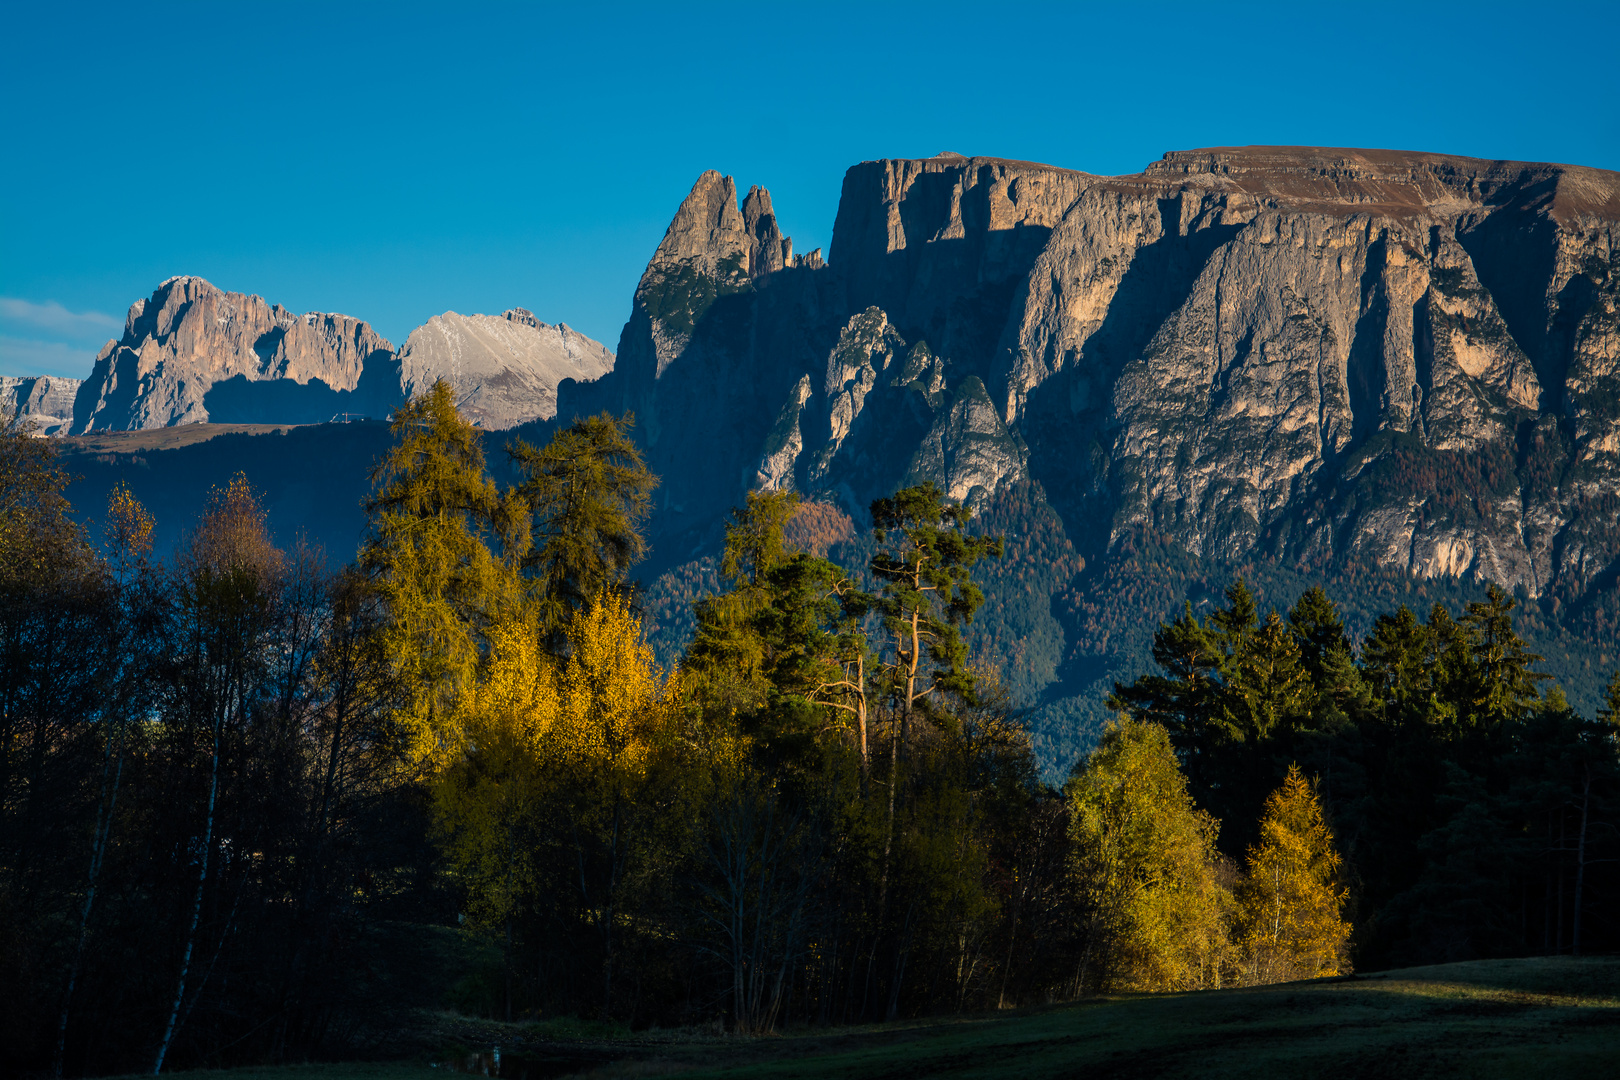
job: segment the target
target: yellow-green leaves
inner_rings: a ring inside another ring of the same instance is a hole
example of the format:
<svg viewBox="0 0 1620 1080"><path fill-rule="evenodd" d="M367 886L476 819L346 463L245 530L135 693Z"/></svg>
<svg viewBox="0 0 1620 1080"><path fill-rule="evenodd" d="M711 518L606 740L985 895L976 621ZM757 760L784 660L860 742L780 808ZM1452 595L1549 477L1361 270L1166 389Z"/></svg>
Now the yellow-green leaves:
<svg viewBox="0 0 1620 1080"><path fill-rule="evenodd" d="M645 775L651 758L667 740L676 712L677 684L665 683L649 649L641 639L640 623L623 596L609 591L576 618L568 634L572 651L561 674L559 720L555 736L555 751L565 761L610 773L615 780L629 780Z"/></svg>
<svg viewBox="0 0 1620 1080"><path fill-rule="evenodd" d="M1238 887L1239 934L1245 954L1246 980L1253 984L1336 975L1346 966L1350 925L1340 917L1346 893L1337 883L1339 860L1317 796L1296 765L1291 767L1282 785L1269 797L1260 826L1260 842L1249 850L1247 874Z"/></svg>
<svg viewBox="0 0 1620 1080"><path fill-rule="evenodd" d="M1089 918L1086 989L1181 990L1220 986L1229 951L1225 923L1231 895L1217 880L1215 844L1218 822L1194 808L1165 730L1156 724L1126 718L1113 725L1069 787L1075 879Z"/></svg>
<svg viewBox="0 0 1620 1080"><path fill-rule="evenodd" d="M456 412L449 385L442 381L395 413L392 429L399 441L375 474L377 490L367 505L372 529L359 557L363 569L379 591L390 615L385 635L400 678L412 695L406 711L415 760L422 761L458 752L460 735L453 720L466 711L458 698L472 690L491 628L520 618L523 595L516 562L526 552L527 532L512 525L522 514L521 502L503 496L485 474L479 431Z"/></svg>

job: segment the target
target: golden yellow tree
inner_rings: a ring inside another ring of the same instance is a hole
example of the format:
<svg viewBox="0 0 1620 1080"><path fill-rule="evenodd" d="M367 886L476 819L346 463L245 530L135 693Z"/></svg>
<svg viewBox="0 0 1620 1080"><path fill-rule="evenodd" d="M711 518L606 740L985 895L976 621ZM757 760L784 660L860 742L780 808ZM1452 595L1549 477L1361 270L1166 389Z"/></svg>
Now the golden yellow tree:
<svg viewBox="0 0 1620 1080"><path fill-rule="evenodd" d="M1076 882L1087 914L1085 950L1076 989L1161 990L1197 989L1220 986L1230 959L1226 924L1231 895L1217 880L1215 842L1219 823L1194 807L1164 727L1127 717L1112 725L1069 788Z"/></svg>
<svg viewBox="0 0 1620 1080"><path fill-rule="evenodd" d="M1268 799L1260 825L1260 842L1249 850L1247 874L1237 889L1240 941L1244 949L1247 981L1257 984L1336 975L1349 969L1347 948L1351 925L1341 918L1346 893L1337 882L1340 860L1314 789L1295 765Z"/></svg>
<svg viewBox="0 0 1620 1080"><path fill-rule="evenodd" d="M533 626L525 622L500 623L488 633L489 649L476 680L464 688L439 731L455 733L460 742L453 754L442 749L427 760L436 770L433 787L436 833L466 897L467 912L478 926L500 929L504 937L506 977L505 1000L508 1019L512 1010L512 954L514 923L537 882L533 833L543 817L550 780L547 773L547 739L551 735L558 708L555 663L542 647Z"/></svg>
<svg viewBox="0 0 1620 1080"><path fill-rule="evenodd" d="M652 757L668 736L674 686L667 684L640 632L640 622L624 596L611 590L598 596L572 623L568 636L571 651L560 674L560 707L554 742L556 752L572 765L584 768L602 783L630 783L646 774Z"/></svg>
<svg viewBox="0 0 1620 1080"><path fill-rule="evenodd" d="M442 841L467 891L473 914L485 923L498 924L508 919L515 894L525 886L523 848L515 834L537 804L545 778L546 742L557 713L556 674L532 627L517 623L501 625L490 632L490 649L478 681L464 691L446 728L457 731L463 741L454 760L443 760L436 777L435 796Z"/></svg>
<svg viewBox="0 0 1620 1080"><path fill-rule="evenodd" d="M463 697L471 691L488 651L491 630L521 617L524 590L517 566L528 550L529 516L523 498L501 492L485 474L481 432L457 412L449 385L442 381L395 412L391 429L398 441L374 473L375 490L366 505L370 518L369 532L358 562L385 603L390 616L384 635L398 675L412 695L402 719L412 738L412 759L440 769L459 752L465 736L454 725L467 713Z"/></svg>
<svg viewBox="0 0 1620 1080"><path fill-rule="evenodd" d="M625 926L626 898L647 887L671 845L661 832L684 827L687 816L672 804L681 797L678 687L665 678L641 637L640 622L623 595L609 590L590 603L569 625L567 659L552 657L542 630L531 619L501 623L488 632L489 649L473 684L464 689L438 730L455 732L461 741L454 759L436 758L435 809L439 836L467 898L468 912L477 924L506 932L509 956L515 924L542 910L541 923L583 922L579 929L598 935L604 998L611 999L613 964Z"/></svg>

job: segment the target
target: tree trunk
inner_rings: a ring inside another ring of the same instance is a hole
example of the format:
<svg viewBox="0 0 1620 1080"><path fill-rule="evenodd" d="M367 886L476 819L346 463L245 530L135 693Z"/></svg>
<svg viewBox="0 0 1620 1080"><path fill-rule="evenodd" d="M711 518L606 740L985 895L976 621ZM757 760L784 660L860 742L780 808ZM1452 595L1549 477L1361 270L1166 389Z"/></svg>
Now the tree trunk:
<svg viewBox="0 0 1620 1080"><path fill-rule="evenodd" d="M110 835L112 820L121 779L126 726L120 722L117 735L117 749L115 755L110 740L104 763L101 794L98 800L98 815L93 839L92 856L74 956L70 968L58 1024L57 1041L52 1063L52 1076L60 1080L63 1073L65 1050L65 1035L76 985L81 971L84 951L101 869ZM108 778L108 758L115 758L110 785Z"/></svg>
<svg viewBox="0 0 1620 1080"><path fill-rule="evenodd" d="M863 799L867 796L870 769L868 747L867 706L864 676L864 651L857 659L857 681L859 688L857 692L856 704L859 729L861 764L861 792Z"/></svg>
<svg viewBox="0 0 1620 1080"><path fill-rule="evenodd" d="M508 835L508 870L505 902L506 910L504 951L505 1019L509 1024L512 1019L512 953L513 937L512 914L513 898L514 848L513 825L509 820L507 829Z"/></svg>
<svg viewBox="0 0 1620 1080"><path fill-rule="evenodd" d="M1566 836L1564 808L1560 806L1559 823L1559 841L1557 850L1558 854L1556 862L1556 953L1562 956L1564 943L1564 885L1562 857L1566 849Z"/></svg>
<svg viewBox="0 0 1620 1080"><path fill-rule="evenodd" d="M209 867L217 796L222 719L216 717L214 725L210 785L205 822L202 854L191 919L186 939L176 992L165 1031L159 1046L152 1071L155 1076L160 1073L168 1050L176 1030L184 997L190 962L200 918Z"/></svg>
<svg viewBox="0 0 1620 1080"><path fill-rule="evenodd" d="M1590 765L1583 767L1583 780L1581 810L1581 818L1576 851L1576 874L1573 899L1572 926L1572 955L1579 956L1581 948L1582 907L1585 867L1585 846L1589 813L1591 778Z"/></svg>

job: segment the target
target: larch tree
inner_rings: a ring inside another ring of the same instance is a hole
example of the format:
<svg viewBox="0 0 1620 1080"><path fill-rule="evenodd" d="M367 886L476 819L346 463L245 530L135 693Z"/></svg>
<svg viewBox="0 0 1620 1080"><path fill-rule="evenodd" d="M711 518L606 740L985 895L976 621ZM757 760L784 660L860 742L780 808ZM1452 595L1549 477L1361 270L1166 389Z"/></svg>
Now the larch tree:
<svg viewBox="0 0 1620 1080"><path fill-rule="evenodd" d="M1236 891L1239 907L1239 933L1244 956L1246 982L1259 984L1336 975L1348 970L1348 943L1351 927L1342 917L1346 893L1338 881L1340 859L1315 791L1296 766L1292 766L1281 786L1268 799L1260 825L1260 842L1249 851L1247 872Z"/></svg>
<svg viewBox="0 0 1620 1080"><path fill-rule="evenodd" d="M517 616L523 604L517 564L528 554L529 522L524 501L503 494L486 475L480 431L458 414L449 384L442 381L395 412L391 427L397 442L373 474L375 492L366 504L371 527L358 562L380 593L390 615L386 635L403 684L413 689L408 720L414 735L414 757L421 759L458 752L462 735L452 730L457 696L474 683L490 629Z"/></svg>
<svg viewBox="0 0 1620 1080"><path fill-rule="evenodd" d="M1114 723L1069 784L1074 879L1085 912L1084 949L1075 981L1075 990L1186 990L1221 986L1230 962L1226 923L1231 894L1218 880L1215 842L1219 823L1195 808L1165 728L1127 716Z"/></svg>
<svg viewBox="0 0 1620 1080"><path fill-rule="evenodd" d="M643 640L638 619L625 596L611 591L599 595L574 619L569 631L569 655L559 675L559 703L549 755L569 788L573 853L579 900L599 936L603 1009L610 1008L627 895L651 886L659 860L676 852L661 830L684 827L686 814L675 805L689 794L673 767L679 750L679 679L666 679Z"/></svg>
<svg viewBox="0 0 1620 1080"><path fill-rule="evenodd" d="M515 620L494 627L478 679L456 698L454 726L463 736L463 752L436 773L433 784L435 831L468 902L468 912L478 925L500 928L503 938L505 1016L510 1020L514 1004L513 965L515 923L537 884L534 831L542 826L548 782L548 746L559 710L556 665L531 625Z"/></svg>

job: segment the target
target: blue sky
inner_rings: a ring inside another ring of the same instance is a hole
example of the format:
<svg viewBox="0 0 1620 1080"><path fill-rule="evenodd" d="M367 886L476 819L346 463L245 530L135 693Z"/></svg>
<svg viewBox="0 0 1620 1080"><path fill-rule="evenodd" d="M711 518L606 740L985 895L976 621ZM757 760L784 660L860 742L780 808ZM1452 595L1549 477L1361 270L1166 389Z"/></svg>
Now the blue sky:
<svg viewBox="0 0 1620 1080"><path fill-rule="evenodd" d="M1390 147L1620 168L1620 97L1614 84L1620 3L1586 4L820 4L786 5L69 3L8 5L0 58L0 374L87 374L96 347L119 334L126 307L171 275L188 272L297 310L339 311L367 319L397 345L413 327L441 311L493 312L521 305L616 346L637 278L689 185L707 167L768 187L797 251L828 244L843 170L860 160L957 152L1031 159L1104 174L1135 172L1168 149L1247 143Z"/></svg>

